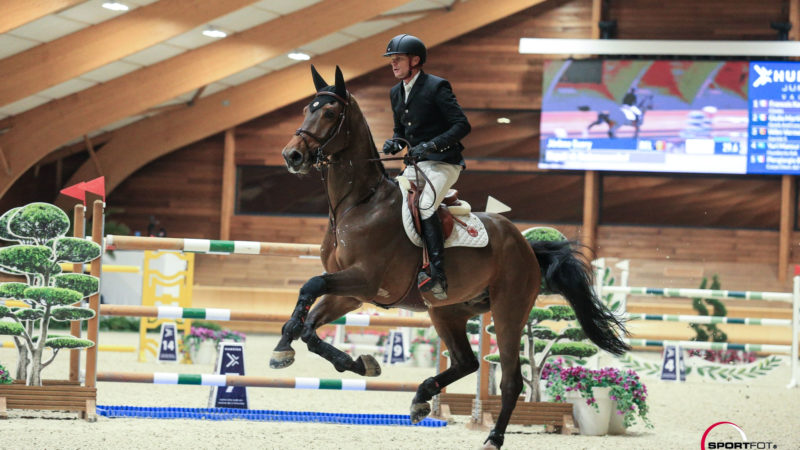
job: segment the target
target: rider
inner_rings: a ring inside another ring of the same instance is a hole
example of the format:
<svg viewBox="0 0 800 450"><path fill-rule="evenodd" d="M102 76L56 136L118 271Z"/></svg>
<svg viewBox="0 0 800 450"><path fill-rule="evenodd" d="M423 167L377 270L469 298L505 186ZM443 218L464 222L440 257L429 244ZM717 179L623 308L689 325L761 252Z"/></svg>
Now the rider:
<svg viewBox="0 0 800 450"><path fill-rule="evenodd" d="M624 113L626 110L631 112L637 117L641 115L641 111L636 103L637 101L636 88L632 86L624 96L622 100L622 108ZM636 120L634 118L630 120Z"/></svg>
<svg viewBox="0 0 800 450"><path fill-rule="evenodd" d="M436 211L450 187L455 183L466 164L461 154L464 147L460 142L471 130L470 124L459 105L448 80L422 72L427 52L424 43L416 37L406 34L393 37L386 48L385 57L391 57L391 66L395 79L402 80L389 91L394 118L394 136L383 145L383 153L396 154L409 144L409 156L418 162L417 166L430 182L426 184L424 176L417 176L414 165L408 165L402 175L425 185L419 201L422 235L430 260L431 276L423 271L418 276L419 290L432 292L437 299L446 299L447 283L444 271L444 251L442 225Z"/></svg>

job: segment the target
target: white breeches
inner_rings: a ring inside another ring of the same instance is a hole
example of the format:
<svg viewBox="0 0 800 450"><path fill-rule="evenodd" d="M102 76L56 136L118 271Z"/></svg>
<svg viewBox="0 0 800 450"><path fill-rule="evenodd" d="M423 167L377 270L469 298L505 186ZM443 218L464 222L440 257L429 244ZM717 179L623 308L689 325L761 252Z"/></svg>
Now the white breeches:
<svg viewBox="0 0 800 450"><path fill-rule="evenodd" d="M420 169L430 181L430 185L428 185L422 175L418 177L414 166L409 166L403 171L402 175L418 186L425 186L419 201L421 220L429 219L435 212L449 190L454 185L458 178L462 169L461 165L456 165L435 161L422 161L417 164Z"/></svg>

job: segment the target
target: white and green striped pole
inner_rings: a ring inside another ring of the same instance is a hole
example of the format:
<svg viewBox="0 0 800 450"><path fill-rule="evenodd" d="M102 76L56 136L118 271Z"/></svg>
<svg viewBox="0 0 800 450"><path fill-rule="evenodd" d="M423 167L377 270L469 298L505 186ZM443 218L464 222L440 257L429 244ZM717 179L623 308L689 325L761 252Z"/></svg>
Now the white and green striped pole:
<svg viewBox="0 0 800 450"><path fill-rule="evenodd" d="M153 384L221 386L237 386L279 388L329 390L376 391L416 392L419 383L409 382L376 381L361 379L329 379L298 377L294 378L276 378L252 376L205 374L160 373L99 372L97 376L97 381L106 382L139 383Z"/></svg>
<svg viewBox="0 0 800 450"><path fill-rule="evenodd" d="M616 286L602 286L603 293L625 293L633 295L647 295L667 297L692 298L697 297L727 299L742 299L761 300L793 302L793 293L769 292L743 291L713 290L705 289L669 288L634 287Z"/></svg>
<svg viewBox="0 0 800 450"><path fill-rule="evenodd" d="M320 246L316 244L303 244L248 241L233 241L202 239L146 237L107 235L105 243L107 250L168 250L207 254L238 254L288 256L320 256Z"/></svg>
<svg viewBox="0 0 800 450"><path fill-rule="evenodd" d="M223 321L248 321L271 322L285 322L290 318L290 314L285 313L277 314L214 308L187 308L163 306L112 305L104 304L100 306L100 314L108 316L151 317L161 319L193 319ZM421 328L426 328L433 325L428 317L413 317L379 316L355 313L346 315L330 323L334 325L359 326L384 326L388 327L399 326Z"/></svg>
<svg viewBox="0 0 800 450"><path fill-rule="evenodd" d="M659 314L630 313L625 317L629 320L663 321L672 322L681 322L707 324L737 324L750 325L773 326L792 326L792 320L788 319L760 318L736 318L720 316L706 316Z"/></svg>

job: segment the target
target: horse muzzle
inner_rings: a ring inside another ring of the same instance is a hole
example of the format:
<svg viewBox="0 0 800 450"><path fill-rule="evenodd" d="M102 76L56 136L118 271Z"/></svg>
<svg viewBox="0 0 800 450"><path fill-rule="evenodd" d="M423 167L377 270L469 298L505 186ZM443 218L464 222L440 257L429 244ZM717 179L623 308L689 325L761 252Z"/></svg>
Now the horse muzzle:
<svg viewBox="0 0 800 450"><path fill-rule="evenodd" d="M294 148L285 148L282 153L287 167L290 172L293 173L306 174L309 170L309 166L307 158L308 153L304 153Z"/></svg>

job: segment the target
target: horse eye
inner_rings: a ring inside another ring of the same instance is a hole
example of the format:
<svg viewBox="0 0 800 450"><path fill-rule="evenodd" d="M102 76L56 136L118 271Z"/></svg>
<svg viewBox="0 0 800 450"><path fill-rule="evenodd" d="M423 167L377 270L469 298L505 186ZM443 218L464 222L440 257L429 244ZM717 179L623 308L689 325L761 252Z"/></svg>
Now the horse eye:
<svg viewBox="0 0 800 450"><path fill-rule="evenodd" d="M324 112L324 117L328 119L332 119L334 118L334 114L332 111L328 110Z"/></svg>

